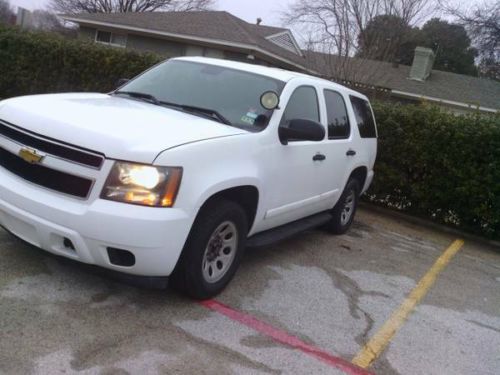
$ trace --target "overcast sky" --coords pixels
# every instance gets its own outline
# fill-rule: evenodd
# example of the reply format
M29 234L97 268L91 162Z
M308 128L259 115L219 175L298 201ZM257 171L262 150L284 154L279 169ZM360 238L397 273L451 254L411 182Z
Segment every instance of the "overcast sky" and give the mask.
M225 10L249 22L254 22L259 17L263 19L263 24L274 25L278 26L281 25L280 16L280 12L293 0L217 0L217 8L220 10ZM15 6L20 6L31 10L46 7L50 0L10 0L10 3Z

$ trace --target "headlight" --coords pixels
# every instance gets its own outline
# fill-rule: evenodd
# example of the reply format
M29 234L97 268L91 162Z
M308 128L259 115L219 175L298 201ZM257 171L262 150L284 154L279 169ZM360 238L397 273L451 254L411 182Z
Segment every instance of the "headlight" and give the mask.
M101 194L101 198L116 201L134 204L159 207L172 207L174 203L180 185L182 174L182 168L174 167L159 167L121 162L116 162L113 167L106 181L105 185Z

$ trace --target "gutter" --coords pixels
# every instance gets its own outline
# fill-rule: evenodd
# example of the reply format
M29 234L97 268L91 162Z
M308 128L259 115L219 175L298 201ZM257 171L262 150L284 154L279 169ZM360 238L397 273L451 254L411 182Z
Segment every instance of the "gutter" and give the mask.
M122 29L154 35L179 39L185 41L191 41L211 44L221 46L227 46L235 48L244 49L251 51L255 51L279 61L286 63L302 70L316 75L317 73L299 64L263 49L257 46L243 43L232 42L195 36L166 32L142 28L129 26L121 24L97 21L83 19L71 17L60 17L67 21L74 22L80 24L84 24L108 27L118 29Z
M448 105L460 108L478 110L483 112L496 113L500 113L500 109L496 109L485 107L478 105L470 104L448 100L423 95L415 94L407 92L395 90L391 90L391 94L397 96L409 98L414 99L422 99L437 103L448 104Z

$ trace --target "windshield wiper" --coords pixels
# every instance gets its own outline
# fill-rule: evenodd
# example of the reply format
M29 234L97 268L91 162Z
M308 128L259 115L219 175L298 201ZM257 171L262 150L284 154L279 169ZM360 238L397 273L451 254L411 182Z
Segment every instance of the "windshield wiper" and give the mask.
M140 99L144 99L156 105L160 105L161 103L157 98L152 95L146 93L131 91L116 91L112 94L121 94L129 96Z
M140 92L130 91L116 91L112 94L120 94L127 95L134 98L147 100L149 102L156 105L161 105L179 108L185 111L198 113L206 117L217 121L227 125L232 125L232 123L228 120L221 114L217 111L212 109L194 106L184 104L180 104L164 101L160 101L154 96L150 94Z
M233 125L230 121L217 111L212 109L194 106L182 104L171 103L165 102L161 102L161 104L175 106L191 112L197 112L202 114L209 115L206 117L209 117L227 125Z

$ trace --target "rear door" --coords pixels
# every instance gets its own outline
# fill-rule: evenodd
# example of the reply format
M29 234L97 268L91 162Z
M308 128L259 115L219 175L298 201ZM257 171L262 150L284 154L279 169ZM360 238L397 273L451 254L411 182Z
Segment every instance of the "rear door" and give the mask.
M375 120L369 101L364 98L350 94L349 98L351 103L359 134L359 146L358 150L359 156L359 162L369 167L368 168L368 183L370 182L373 176L373 167L375 162L377 150L377 132Z
M340 91L325 86L322 91L324 99L325 114L324 118L327 131L326 147L324 147L326 167L320 181L322 185L323 196L326 198L325 205L329 208L333 207L340 196L342 192L349 173L353 168L356 155L355 147L353 143L355 138L353 134L352 126L346 103L350 99Z

